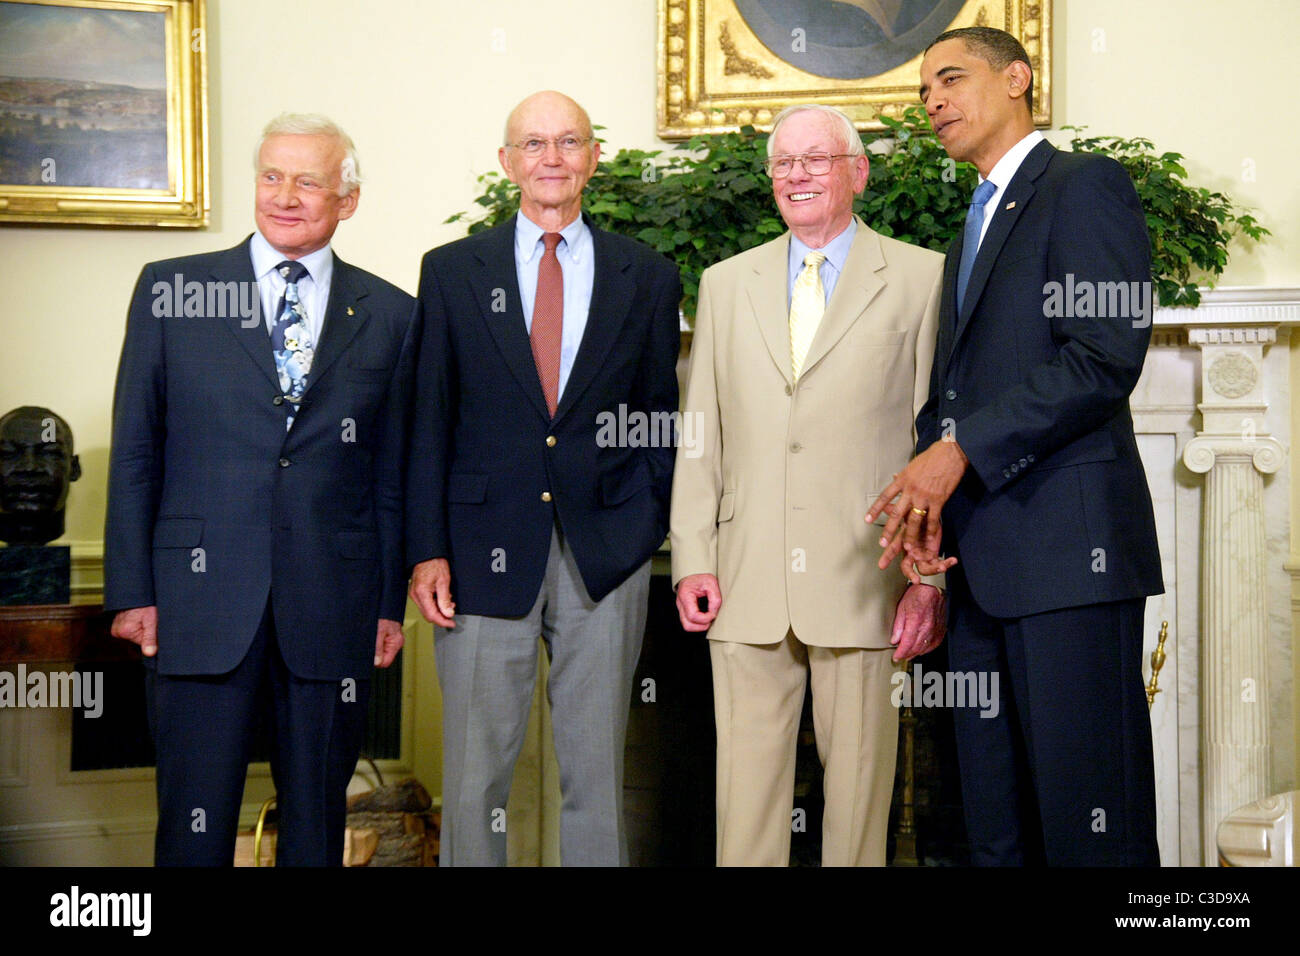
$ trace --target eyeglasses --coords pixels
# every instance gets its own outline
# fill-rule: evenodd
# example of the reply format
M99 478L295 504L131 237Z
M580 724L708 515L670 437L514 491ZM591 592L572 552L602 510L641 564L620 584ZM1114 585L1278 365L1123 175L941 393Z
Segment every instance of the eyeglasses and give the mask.
M764 169L771 179L782 179L788 177L796 161L800 162L807 174L812 176L823 175L829 172L835 160L849 158L855 154L840 154L811 153L770 157L764 161Z
M541 156L546 150L549 144L554 143L561 153L574 153L579 151L592 141L593 137L580 137L576 135L570 134L553 140L537 138L531 138L519 143L507 144L508 146L519 150L527 156L532 157Z

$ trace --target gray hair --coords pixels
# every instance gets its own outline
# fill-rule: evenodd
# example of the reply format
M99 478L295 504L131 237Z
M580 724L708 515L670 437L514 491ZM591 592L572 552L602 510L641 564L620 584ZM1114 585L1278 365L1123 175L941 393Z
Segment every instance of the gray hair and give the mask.
M324 115L318 114L284 112L272 119L264 128L254 150L254 168L258 168L261 149L267 139L277 135L325 135L335 139L343 149L344 157L341 163L338 196L347 196L362 183L356 148L351 138L341 127Z
M777 131L785 120L798 113L809 111L821 112L832 116L840 126L846 154L852 156L861 155L865 152L861 138L853 123L846 114L836 108L820 104L809 103L791 105L781 110L774 119L772 130L767 141L767 156L772 157Z

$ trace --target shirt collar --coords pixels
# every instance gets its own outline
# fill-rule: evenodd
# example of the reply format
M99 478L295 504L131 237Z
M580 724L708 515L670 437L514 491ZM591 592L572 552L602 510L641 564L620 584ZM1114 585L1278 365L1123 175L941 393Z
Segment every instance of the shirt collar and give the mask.
M857 217L853 216L844 230L818 251L824 253L827 261L833 266L837 275L842 272L857 230ZM792 234L791 239L791 256L795 263L802 265L811 248Z
M516 217L515 251L518 262L529 263L542 247L541 240L545 231L521 212ZM590 232L583 218L580 214L576 219L560 231L567 249L569 260L576 263L580 261L590 243Z
M1044 140L1042 133L1035 129L1010 148L995 165L987 178L999 190L1005 189L1031 150L1040 142ZM984 181L984 177L980 177L980 182Z
M250 243L250 255L256 279L260 282L286 257L276 249L261 235L260 231L254 231ZM331 246L327 243L324 247L297 259L307 270L308 274L316 285L323 288L328 285L332 276L333 258Z

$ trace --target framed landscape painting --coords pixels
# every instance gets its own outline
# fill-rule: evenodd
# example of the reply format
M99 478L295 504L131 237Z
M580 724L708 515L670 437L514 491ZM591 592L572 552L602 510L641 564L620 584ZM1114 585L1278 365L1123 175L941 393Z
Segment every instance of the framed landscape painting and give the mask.
M205 10L201 0L0 0L0 221L199 228L209 222L206 132Z
M1034 118L1037 125L1050 125L1051 0L659 0L659 136L669 139L729 131L748 124L766 130L777 112L790 104L816 102L840 108L863 130L882 128L881 115L898 117L908 105L919 105L919 65L925 47L944 30L977 25L1001 28L1015 35L1027 49L1034 73Z

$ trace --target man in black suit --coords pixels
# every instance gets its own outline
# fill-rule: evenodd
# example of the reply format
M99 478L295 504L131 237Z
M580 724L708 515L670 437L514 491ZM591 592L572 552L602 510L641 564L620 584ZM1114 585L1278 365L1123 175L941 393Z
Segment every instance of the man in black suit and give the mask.
M356 763L365 727L371 668L388 666L401 648L405 582L401 534L405 434L418 331L414 299L389 283L340 260L328 245L338 223L356 210L360 183L354 146L345 133L325 117L285 114L267 125L256 153L256 233L232 249L145 265L132 298L116 385L105 542L105 607L117 611L112 633L141 645L149 672L150 709L156 745L159 813L155 860L161 865L230 865L252 734L260 718L274 730L272 765L279 811L277 865L341 865L346 786Z
M597 229L581 212L582 191L600 155L586 111L568 97L550 91L531 95L511 112L498 160L520 191L520 213L496 228L432 250L424 257L418 294L425 327L419 357L408 485L407 554L413 569L410 595L436 629L436 657L443 698L444 788L440 863L498 865L506 863L505 805L533 694L540 636L551 660L548 689L563 799L560 823L561 859L565 865L618 865L629 860L621 809L624 739L645 620L651 556L666 537L674 455L680 286L676 266L640 243Z
M1018 41L998 29L969 28L942 34L928 49L921 68L921 96L936 134L953 160L973 162L981 177L963 234L949 250L930 397L917 419L918 454L870 508L869 519L888 509L881 566L906 549L903 566L909 577L948 566L951 670L992 674L1001 691L997 717L954 707L965 811L974 864L1157 865L1152 742L1140 670L1144 598L1163 589L1151 501L1127 402L1141 372L1150 335L1150 255L1142 208L1125 169L1108 157L1056 151L1032 126L1030 61Z

